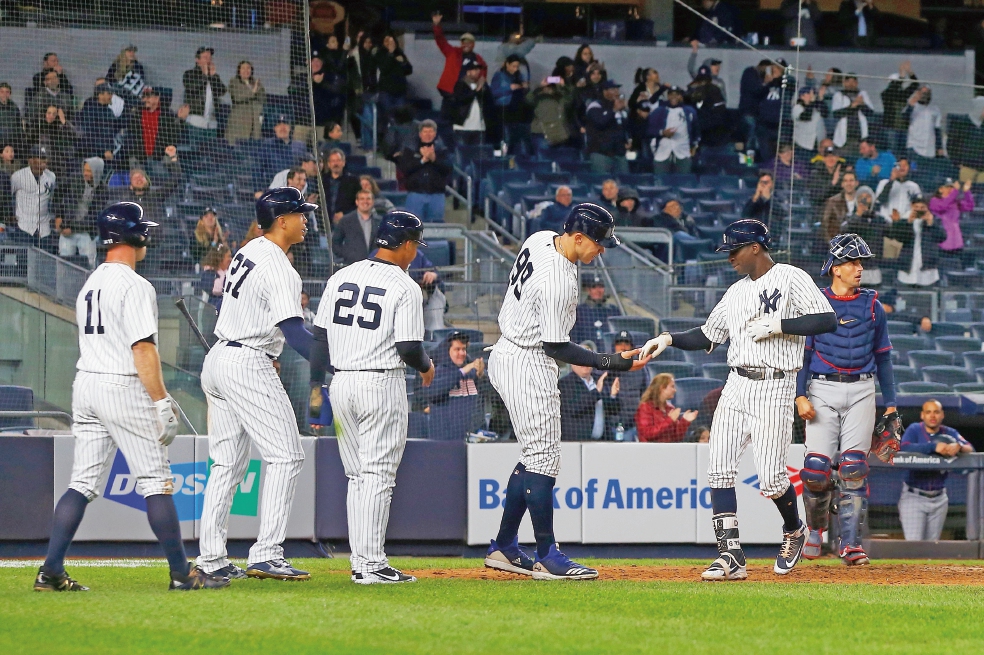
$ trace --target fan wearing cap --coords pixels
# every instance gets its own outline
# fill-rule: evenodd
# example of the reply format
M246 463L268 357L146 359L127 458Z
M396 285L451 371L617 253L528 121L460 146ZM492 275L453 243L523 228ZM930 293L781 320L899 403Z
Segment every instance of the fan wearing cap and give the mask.
M689 97L687 100L689 105L697 108L697 123L700 127L701 147L706 156L712 152L719 157L730 159L734 152L732 137L734 130L733 122L729 118L725 100L719 87L714 84L710 67L702 65L688 88Z
M647 126L647 135L651 140L651 145L654 155L654 172L659 173L689 173L692 169L692 158L700 140L700 129L696 111L692 106L683 104L684 98L683 90L675 86L666 91L667 102L662 104L649 114Z
M441 26L442 15L439 11L432 14L433 31L435 43L445 58L444 67L437 85L437 89L445 100L454 93L456 83L463 77L463 64L468 63L478 63L482 78L487 75L487 66L485 61L479 54L474 52L475 44L475 37L469 33L462 34L460 41L460 47L453 47L447 40Z
M577 305L575 323L571 333L571 340L577 343L589 340L597 344L603 343L603 334L608 331L607 318L620 315L618 307L608 302L609 298L607 294L604 279L597 273L586 273L583 278L582 284L585 296L583 301ZM560 232L564 231L561 225Z
M28 165L13 173L10 178L10 188L14 201L14 211L18 226L7 228L7 237L14 243L37 246L50 252L56 252L57 240L52 234L52 220L55 219L53 197L56 186L56 175L47 168L48 154L47 149L42 146L35 146L28 155Z
M189 127L188 134L194 144L203 139L214 138L217 134L217 123L216 108L220 98L226 94L226 88L217 72L213 59L215 51L213 47L203 46L196 50L194 67L184 72L182 79L184 88L184 102L189 108L189 114L186 120Z
M616 221L607 210L590 202L574 206L560 235L545 230L531 235L522 245L509 277L498 319L501 337L492 349L489 361L489 378L507 408L517 438L522 448L521 460L510 474L499 532L490 545L484 564L488 567L545 580L598 578L598 572L571 561L556 545L553 527L553 490L561 465L560 446L562 431L561 394L558 388L559 361L582 367L616 371L641 370L649 358L630 361L639 351L630 350L620 353L595 353L570 341L578 297L577 264L588 265L599 255L621 243L614 233ZM518 529L528 509L537 545L536 561L518 547Z
M712 84L720 90L722 99L726 102L727 98L726 86L724 80L720 77L722 60L712 57L705 58L698 67L697 60L699 50L700 42L695 39L690 42L691 46L691 53L687 62L688 71L692 78L696 79L701 74L701 69L707 68L706 72Z
M636 371L628 371L614 372L609 376L608 385L610 386L615 380L619 380L620 390L618 396L621 404L619 413L613 417L609 427L614 427L613 423L621 423L626 432L626 438L630 438L629 432L636 427L635 418L637 409L641 398L648 385L646 370L638 370ZM630 351L636 348L632 333L626 330L622 330L613 337L613 348L616 353Z
M480 413L481 390L488 387L485 371L485 360L481 357L472 358L468 356L469 334L453 330L442 343L437 346L434 360L435 374L432 386L422 388L419 393L429 408L429 439L461 441L465 439L466 435L483 425Z
M896 410L895 386L886 316L875 291L860 288L864 262L875 257L867 243L858 234L844 233L830 239L828 258L821 270L821 275L829 275L832 283L822 291L837 315L836 331L807 337L803 365L797 376L796 406L799 416L806 421L806 458L801 475L807 527L811 530L802 554L809 559L818 558L829 521L828 513L833 490L838 487L839 554L848 565L866 564L868 560L861 543L863 523L867 502L867 456L870 449L876 413L875 378L880 382L887 416ZM840 453L839 480L836 485L831 477L834 456Z
M753 449L761 492L773 500L783 520L783 541L773 569L778 576L787 574L796 566L808 533L797 512L797 495L789 479L786 466L792 435L796 374L802 366L805 337L836 330L836 316L830 304L807 273L791 265L775 263L771 257L772 237L765 223L745 218L727 226L717 250L728 253L728 262L742 278L735 282L713 309L703 326L681 333L663 333L646 343L641 353L657 356L669 345L685 350L710 350L730 340L727 361L731 371L714 414L711 427L708 477L719 556L701 576L708 581L746 579L746 560L740 546L735 485L741 455L750 443Z
M626 149L629 142L629 128L627 104L620 92L620 85L611 80L606 80L600 84L601 96L588 100L585 109L586 150L589 156L593 172L613 174L628 173L628 162L625 157Z
M789 106L795 87L795 80L786 74L787 62L780 58L775 61L765 72L764 83L757 93L758 99L756 126L759 150L767 160L775 156L779 133L779 125L784 113L789 111Z
M104 82L95 86L93 97L86 100L75 121L76 127L80 135L78 153L85 157L98 156L108 161L114 158L113 152L115 148L114 141L122 125L122 120L117 117L110 106L113 98L113 91L111 86Z
M141 94L142 106L131 113L129 119L125 136L125 151L132 165L143 167L160 160L168 146L176 146L181 139L184 129L184 119L189 115L189 106L183 105L176 114L162 104L159 92L155 87L144 86Z
M453 92L446 106L453 123L453 127L458 144L467 145L479 145L484 139L486 127L485 114L490 94L483 67L475 61L465 61L461 68L463 76L455 83Z

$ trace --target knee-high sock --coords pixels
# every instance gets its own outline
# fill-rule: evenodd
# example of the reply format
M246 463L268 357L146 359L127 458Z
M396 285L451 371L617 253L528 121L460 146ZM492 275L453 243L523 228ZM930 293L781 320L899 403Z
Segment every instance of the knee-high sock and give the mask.
M783 530L786 532L792 532L799 528L800 522L796 500L796 492L791 484L782 496L773 499L784 521Z
M553 524L553 490L556 478L526 471L525 479L526 503L530 513L539 558L545 557L548 553L551 545L555 543Z
M507 484L506 494L500 526L496 541L499 546L508 546L517 535L523 517L527 509L527 504L525 494L525 482L526 470L524 464L518 463L511 475Z
M68 489L59 501L55 509L47 554L44 567L48 573L57 575L64 571L64 559L84 515L88 502L85 496L73 489Z
M736 490L732 487L730 488L711 488L711 492L712 510L714 515L725 514L735 514L737 510Z
M187 576L190 567L181 537L180 525L172 496L163 494L146 497L148 520L153 531L159 540L172 572Z

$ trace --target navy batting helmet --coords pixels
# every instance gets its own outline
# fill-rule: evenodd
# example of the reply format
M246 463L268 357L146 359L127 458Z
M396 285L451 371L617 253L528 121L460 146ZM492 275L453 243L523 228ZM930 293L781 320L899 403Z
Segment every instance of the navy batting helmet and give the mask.
M125 244L138 248L146 246L150 243L149 229L159 224L145 219L143 209L139 204L131 202L121 202L109 206L98 215L97 222L100 244L105 245Z
M279 187L264 192L256 202L256 215L258 226L263 229L269 229L277 217L284 215L295 213L305 214L317 210L319 205L305 202L300 191L292 187Z
M570 234L580 232L605 248L612 248L620 245L620 239L614 235L615 223L612 214L605 208L593 203L579 203L572 208L564 224L564 233Z
M868 245L858 234L850 233L836 235L830 240L828 257L821 270L821 275L828 275L833 266L839 265L849 261L871 258L875 256Z
M770 233L766 225L758 220L750 219L742 219L733 223L726 228L722 236L723 242L715 248L717 252L731 252L747 245L757 243L767 250L771 249L772 242Z
M422 239L423 229L423 222L414 214L406 210L394 209L387 212L379 226L375 241L376 245L391 250L396 249L406 242L413 241L422 246L428 246Z

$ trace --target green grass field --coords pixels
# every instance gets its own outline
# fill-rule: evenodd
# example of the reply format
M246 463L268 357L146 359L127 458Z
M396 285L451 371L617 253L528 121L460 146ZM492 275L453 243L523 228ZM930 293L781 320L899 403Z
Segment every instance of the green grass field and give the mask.
M0 567L0 653L385 653L700 653L819 653L823 652L906 653L980 652L984 647L984 587L960 586L733 583L596 581L592 582L551 582L424 579L413 585L362 587L349 582L347 559L294 560L294 564L312 571L313 579L306 583L242 580L223 590L188 593L167 592L164 565L137 568L69 567L71 575L94 590L87 593L39 594L30 590L35 568ZM393 564L406 570L481 566L481 560L397 558ZM590 564L701 565L707 562L584 560Z

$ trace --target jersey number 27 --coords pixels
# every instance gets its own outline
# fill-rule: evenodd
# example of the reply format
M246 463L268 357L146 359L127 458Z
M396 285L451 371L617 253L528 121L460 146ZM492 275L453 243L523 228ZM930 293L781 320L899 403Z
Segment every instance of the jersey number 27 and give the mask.
M513 287L513 292L517 300L521 299L522 285L533 275L533 265L529 262L530 256L530 252L527 247L519 255L516 260L513 271L510 278L510 283Z
M255 265L251 260L247 259L240 253L235 257L233 266L229 271L225 288L225 292L230 294L234 298L238 298L240 289L250 272L254 269ZM234 279L240 271L242 269L242 274L234 284Z

